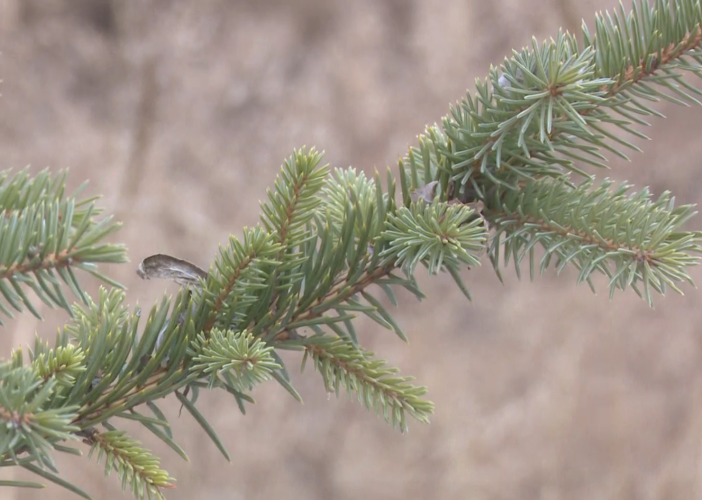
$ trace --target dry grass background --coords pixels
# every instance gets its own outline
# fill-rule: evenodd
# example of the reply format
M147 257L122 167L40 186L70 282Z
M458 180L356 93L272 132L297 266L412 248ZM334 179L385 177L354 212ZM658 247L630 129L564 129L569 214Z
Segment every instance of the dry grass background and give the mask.
M558 27L577 28L582 17L592 26L595 10L615 7L614 0L563 0L327 1L323 0L199 1L0 0L0 168L70 168L72 186L90 178L90 193L105 195L104 205L126 223L116 239L127 243L133 264L109 270L129 287L129 302L150 305L163 294L164 282L139 282L134 265L147 255L166 251L206 267L222 242L256 220L258 204L283 160L295 146L317 145L333 166L372 169L393 165L427 123L435 123L474 81L534 35L541 39L556 34ZM220 394L202 395L201 408L220 432L234 459L228 465L190 416L177 417L177 404L166 403L178 438L192 460L187 464L153 439L146 438L178 481L170 499L400 499L654 499L702 499L702 348L700 292L686 287L687 295L659 298L653 312L630 291L609 300L602 280L599 295L576 285L573 271L520 282L509 271L502 287L487 264L465 275L476 298L468 304L447 277L420 278L429 298L418 304L405 295L397 317L412 340L407 346L369 322L361 323L363 342L428 386L437 411L430 426L415 424L404 437L346 398L328 400L320 380L310 373L294 376L306 404L300 406L273 382L254 391L258 403L243 417L232 400ZM631 163L614 161L610 176L677 193L680 203L700 203L701 110L658 106L669 118L655 121L645 155L633 154ZM65 475L101 499L125 498L115 477L103 480L101 465L72 457L61 461ZM49 311L44 324L23 316L1 330L2 357L38 333L50 337L66 316ZM72 498L67 492L51 485L45 492L0 490L0 499Z

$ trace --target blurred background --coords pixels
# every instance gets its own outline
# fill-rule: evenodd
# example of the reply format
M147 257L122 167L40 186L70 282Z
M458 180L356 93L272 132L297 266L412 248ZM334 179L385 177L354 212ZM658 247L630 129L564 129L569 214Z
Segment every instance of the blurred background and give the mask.
M147 307L178 286L161 281L140 281L134 271L139 261L154 253L167 252L207 268L221 243L257 221L259 205L285 157L296 147L315 145L333 167L353 166L369 173L395 163L426 125L435 122L513 49L556 35L559 27L576 31L583 17L592 29L596 10L616 8L615 0L433 0L275 0L223 1L0 0L0 168L69 169L72 187L89 178L89 194L104 194L103 206L126 224L113 240L127 243L132 264L110 268L109 274L127 285L129 302ZM541 499L702 499L702 391L701 292L685 286L686 296L658 297L653 311L630 290L609 301L605 280L597 280L598 294L577 285L573 269L519 282L510 269L502 286L486 260L484 267L464 273L475 300L467 303L450 278L418 276L428 298L419 304L405 293L396 316L410 338L409 346L367 320L358 322L363 343L427 387L437 409L430 425L413 424L404 436L345 396L328 398L320 378L311 372L299 375L298 358L286 357L305 405L300 405L274 382L255 389L256 404L242 417L234 401L222 393L201 394L200 407L223 438L233 458L228 464L196 423L171 400L164 402L179 441L192 460L187 464L154 438L136 429L178 482L169 499ZM680 203L700 203L701 109L657 105L669 119L655 121L647 132L655 142L636 141L647 153L630 155L632 162L612 161L611 177L650 186L656 195L670 188ZM62 473L99 499L129 498L115 476L103 479L103 467L92 460L61 456ZM1 357L39 334L51 338L66 319L65 313L43 309L45 323L24 314L1 329ZM52 484L44 491L0 489L1 499L78 498Z

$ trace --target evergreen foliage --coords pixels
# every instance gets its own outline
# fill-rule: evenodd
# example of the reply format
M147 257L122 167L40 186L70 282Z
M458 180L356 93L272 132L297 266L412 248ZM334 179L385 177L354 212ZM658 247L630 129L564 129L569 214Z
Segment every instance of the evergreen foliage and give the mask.
M227 449L195 404L200 390L224 389L244 413L255 385L273 379L298 400L279 350L295 350L321 374L326 391L339 394L342 388L402 432L408 428L407 416L427 423L434 406L424 398L426 390L360 346L353 320L361 313L406 340L405 334L380 299L380 293L396 306L394 291L401 287L422 298L413 274L420 264L432 274L448 273L469 298L469 290L460 277L486 253L499 277L512 260L519 275L521 261L528 259L531 277L553 265L560 271L570 264L579 270L578 281L591 284L595 271L608 277L610 291L631 288L652 305L654 292L680 291L681 282L692 283L687 270L698 262L702 233L682 228L695 213L692 206L676 206L669 192L654 200L647 189L631 193L631 186L596 180L582 168L606 166L606 152L625 157L624 149L638 149L619 132L644 137L637 127L659 113L650 106L662 99L685 105L696 103L701 91L683 78L686 72L702 77L702 9L699 0L657 0L653 6L638 0L632 10L597 16L594 35L583 27L584 45L567 33L516 52L451 109L439 126L430 126L399 162L398 178L388 168L384 187L378 172L371 178L353 169L330 171L315 148L295 151L287 160L262 206L261 223L223 245L207 271L167 255L148 257L138 268L142 278L166 278L180 283L181 291L153 306L145 318L140 309L129 309L119 285L98 271L97 264L127 262L125 247L104 242L120 226L102 215L94 200L65 193L65 173L4 173L0 183L0 314L26 310L40 316L27 293L30 289L45 304L66 309L71 319L51 344L38 339L25 357L20 347L0 364L0 467L18 466L89 499L88 493L60 478L56 453L82 454L79 441L138 498L161 498L173 482L154 455L120 428L125 420L137 421L187 461L157 403L173 394L228 460ZM88 271L108 284L94 301L82 290L76 270ZM38 482L0 480L3 486L42 487ZM67 287L78 300L73 306L64 293Z

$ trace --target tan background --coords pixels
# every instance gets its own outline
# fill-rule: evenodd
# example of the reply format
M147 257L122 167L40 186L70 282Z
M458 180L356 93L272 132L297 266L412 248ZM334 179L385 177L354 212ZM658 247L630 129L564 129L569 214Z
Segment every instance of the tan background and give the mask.
M90 178L90 193L105 195L104 205L127 225L114 239L127 242L133 264L109 270L129 286L129 302L150 305L161 296L165 283L137 281L135 263L151 253L167 252L207 266L220 244L257 220L257 208L284 158L296 147L316 144L333 166L372 169L393 165L427 123L438 121L450 105L513 49L557 33L558 26L575 28L584 17L592 28L595 10L616 6L613 0L332 1L317 0L197 1L0 0L0 168L70 168L72 186ZM360 324L363 342L428 386L437 411L430 426L414 424L404 437L345 397L329 400L317 375L297 375L297 359L288 357L305 404L300 406L273 382L254 391L258 403L244 418L225 394L203 395L200 407L220 432L234 459L228 465L190 416L177 417L177 405L165 403L180 441L192 460L188 465L150 436L145 441L164 456L163 465L178 481L170 499L570 499L702 499L702 357L700 292L686 286L687 296L660 297L653 312L631 291L608 300L604 281L599 280L599 296L576 284L573 269L558 278L551 272L533 282L518 282L510 270L503 287L487 265L465 275L476 299L468 304L447 277L420 278L429 298L419 304L405 294L398 318L411 339L409 347L367 321ZM701 110L658 105L670 119L654 121L645 155L632 153L632 163L614 162L610 176L652 186L655 194L670 188L684 204L700 202ZM102 466L86 460L61 457L62 472L100 499L124 498L117 478L102 479ZM1 356L31 339L35 331L50 337L66 316L54 312L41 324L24 315L1 330ZM1 490L0 498L74 498L53 484L44 492Z

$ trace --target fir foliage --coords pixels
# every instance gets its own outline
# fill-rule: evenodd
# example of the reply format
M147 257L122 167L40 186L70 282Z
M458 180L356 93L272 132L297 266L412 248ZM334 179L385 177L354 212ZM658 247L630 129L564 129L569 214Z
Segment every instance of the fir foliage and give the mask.
M39 315L27 292L31 290L45 304L66 309L71 317L52 344L38 339L25 356L20 348L0 364L0 467L18 466L89 499L88 493L61 478L55 453L83 454L83 442L109 475L113 470L135 498L161 498L173 482L155 456L125 432L124 421L137 422L187 461L158 402L173 395L228 460L225 444L197 407L201 390L223 389L245 414L254 386L272 379L299 401L280 351L295 351L318 372L328 393L346 392L395 427L407 431L409 417L427 423L434 407L425 397L426 390L363 348L354 324L362 314L406 341L407 337L385 304L397 305L395 291L400 287L422 299L414 274L420 265L431 274L448 273L467 297L466 272L486 254L499 277L512 261L519 276L525 258L532 276L553 266L559 272L571 265L579 271L577 280L595 286L594 273L607 277L610 291L632 289L652 305L654 293L681 292L681 283L692 284L688 269L699 261L701 233L684 229L695 213L693 206L677 206L669 192L654 198L647 190L596 179L585 169L606 167L607 155L638 149L625 136L645 137L638 129L659 113L651 106L662 99L689 106L701 92L683 74L702 76L702 9L698 0L657 1L653 6L638 0L631 11L597 15L594 34L583 27L583 45L570 33L516 52L451 109L439 126L430 126L400 160L397 176L388 168L385 181L352 168L331 171L314 148L297 150L287 159L261 207L261 223L223 244L207 272L179 259L160 254L144 260L137 271L144 278L171 278L182 286L176 297L165 297L146 313L128 305L123 290L98 270L98 264L126 262L125 248L104 241L119 226L101 215L95 199L65 193L65 174L5 173L0 181L0 314L26 310ZM108 284L94 300L83 291L75 270L88 271ZM0 480L0 485L37 488L40 482ZM67 287L79 301L72 306L64 291Z
M65 192L66 172L52 175L47 169L32 177L26 169L11 176L8 171L0 173L0 275L0 314L12 317L12 309L21 312L24 307L41 320L40 314L27 295L28 290L32 290L42 302L51 307L62 307L70 312L70 303L63 291L62 282L84 303L88 300L77 279L76 270L86 271L113 286L120 286L96 269L98 263L127 263L125 246L103 243L104 239L121 226L107 217L99 220L101 210L96 207L94 198L78 199L77 196L84 187L71 194Z

